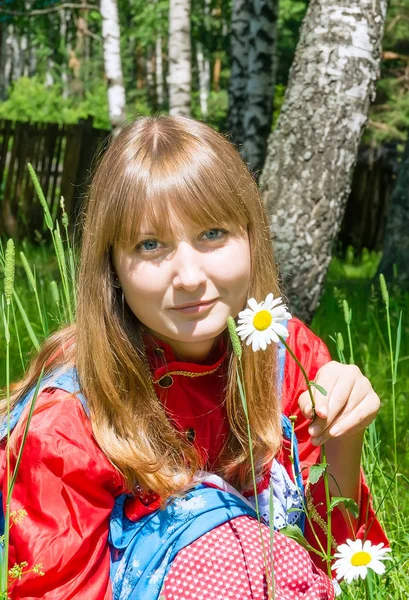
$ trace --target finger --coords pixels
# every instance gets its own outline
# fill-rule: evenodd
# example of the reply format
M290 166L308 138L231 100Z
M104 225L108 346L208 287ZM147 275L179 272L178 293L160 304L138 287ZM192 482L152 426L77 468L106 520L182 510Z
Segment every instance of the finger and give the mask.
M300 409L305 417L312 420L316 417L325 419L328 412L328 401L329 395L336 380L336 373L331 369L326 369L326 375L322 370L318 371L315 383L325 390L326 395L321 393L317 388L311 385L310 390L307 390L300 395L298 402ZM324 366L329 368L330 363ZM313 402L311 400L311 396L312 394Z
M299 397L298 402L299 407L302 413L305 417L307 419L312 420L314 416L313 411L313 407L311 402L310 395L308 390L304 391Z
M325 419L328 417L329 411L329 403L333 389L336 386L340 376L340 365L334 361L331 361L323 366L317 373L315 380L315 383L326 391L326 394L321 393L317 387L313 386L311 387L315 403L315 412L318 418Z
M340 414L346 410L352 410L356 405L349 406L353 397L354 381L347 377L342 379L338 378L329 395L328 402L327 417L324 422L324 419L314 421L313 425L309 428L309 432L312 437L320 436L324 430L331 426L334 421Z
M345 415L342 415L337 419L333 423L328 429L328 437L339 437L345 435L353 435L363 431L375 418L380 408L380 400L376 393L371 389L369 393L362 399L352 411Z

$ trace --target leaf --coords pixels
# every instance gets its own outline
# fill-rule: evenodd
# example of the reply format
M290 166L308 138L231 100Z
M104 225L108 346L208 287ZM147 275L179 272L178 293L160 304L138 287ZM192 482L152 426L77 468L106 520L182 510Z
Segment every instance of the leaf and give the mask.
M401 338L402 322L402 310L400 313L397 331L396 345L395 350L394 368L393 377L393 384L396 384L397 380L397 370L400 351Z
M342 497L332 497L329 510L331 511L340 504L344 504L345 508L350 511L352 515L357 519L359 515L359 509L357 503L350 498Z
M315 552L315 550L308 542L305 538L301 530L298 526L289 524L281 530L280 528L280 533L293 540L297 542L303 547L307 550Z
M327 463L321 463L319 464L313 465L310 467L309 476L309 480L311 484L313 484L317 483L325 471L327 467Z
M314 387L321 393L324 397L327 396L327 391L321 386L313 381L309 381L309 386Z

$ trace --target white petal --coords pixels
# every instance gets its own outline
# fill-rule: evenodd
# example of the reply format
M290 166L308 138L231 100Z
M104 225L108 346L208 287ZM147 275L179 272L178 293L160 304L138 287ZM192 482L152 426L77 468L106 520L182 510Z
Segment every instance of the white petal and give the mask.
M351 540L347 540L347 543L353 551L354 553L357 552L362 551L362 541L359 539L353 541Z
M261 350L266 350L267 346L267 342L265 336L260 336L259 342Z
M236 332L240 337L245 336L245 337L249 335L253 332L254 332L254 328L247 324L243 324L236 329Z
M346 582L346 583L350 584L355 578L354 573L352 571L348 571L348 572L344 574L344 578Z
M350 549L348 545L346 544L342 544L337 547L338 552L333 556L338 557L342 557L344 556L346 552L350 552Z
M260 341L259 336L254 336L252 343L252 350L255 352L259 350L260 348Z
M254 314L254 311L248 308L244 310L240 312L239 312L238 316L239 320L247 320L253 318Z
M271 307L273 303L274 299L274 297L272 293L269 293L266 298L263 304L263 308L267 310L269 310Z
M253 331L248 337L248 339L246 341L246 345L249 346L252 342L255 337L255 332Z
M385 572L386 568L384 564L381 562L377 560L373 560L368 566L372 569L378 574L381 575Z
M273 321L272 327L276 334L284 338L288 337L289 333L286 327L279 323L274 323Z
M257 302L254 298L250 298L249 300L248 298L248 304L250 308L254 311L258 311L260 308L258 303Z
M278 297L273 301L272 306L272 308L279 306L281 303L282 305L282 297Z

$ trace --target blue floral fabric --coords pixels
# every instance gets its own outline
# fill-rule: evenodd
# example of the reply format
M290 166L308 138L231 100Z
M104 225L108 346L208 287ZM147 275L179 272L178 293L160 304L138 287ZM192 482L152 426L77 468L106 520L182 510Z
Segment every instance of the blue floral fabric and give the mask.
M136 522L131 521L124 515L124 504L127 494L118 497L111 517L109 539L111 547L111 577L114 600L157 599L167 572L177 552L214 528L236 517L246 515L256 517L256 513L243 498L214 488L199 484L182 497L170 500L163 511L159 509Z

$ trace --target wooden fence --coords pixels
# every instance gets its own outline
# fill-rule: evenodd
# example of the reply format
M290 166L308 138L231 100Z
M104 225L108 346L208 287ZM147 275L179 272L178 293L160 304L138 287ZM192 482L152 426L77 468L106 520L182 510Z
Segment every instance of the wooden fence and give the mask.
M90 118L75 125L62 125L47 123L25 123L0 120L0 233L17 239L26 236L33 239L36 231L43 232L43 212L36 196L26 164L31 162L38 177L51 211L55 215L58 209L61 196L63 195L68 215L73 215L86 188L92 162L97 151L103 148L110 132L94 128Z
M27 163L31 162L37 174L53 215L57 213L61 194L64 198L67 211L73 223L78 212L81 198L85 190L94 156L98 150L103 151L110 131L93 128L91 118L76 125L64 125L37 123L25 123L0 120L0 236L5 234L16 239L24 237L35 239L37 231L43 233L43 212L36 197L27 168ZM398 165L398 155L395 143L373 149L361 146L351 191L337 243L344 248L351 243L358 251L364 247L378 250L382 245L388 203Z

